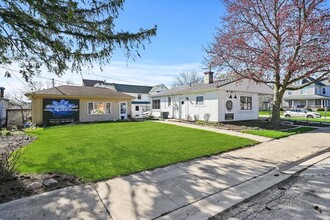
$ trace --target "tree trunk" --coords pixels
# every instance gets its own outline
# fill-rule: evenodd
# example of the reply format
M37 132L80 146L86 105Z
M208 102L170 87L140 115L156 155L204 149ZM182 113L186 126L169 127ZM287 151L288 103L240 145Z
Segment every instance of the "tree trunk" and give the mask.
M281 124L280 112L280 108L282 100L283 94L275 89L274 94L274 96L272 106L272 117L271 121L273 125L276 129L279 129Z

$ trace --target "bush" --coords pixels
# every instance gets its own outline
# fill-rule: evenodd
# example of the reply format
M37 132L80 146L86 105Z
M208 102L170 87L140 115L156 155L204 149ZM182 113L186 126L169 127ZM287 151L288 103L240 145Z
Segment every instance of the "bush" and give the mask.
M207 124L209 122L210 114L206 113L204 116L204 119Z
M19 150L16 150L16 151L12 148L8 147L4 147L0 152L0 184L1 184L11 179L16 171L16 165L15 167L18 158Z
M324 111L324 108L317 108L317 111Z
M194 121L199 121L199 115L194 115Z

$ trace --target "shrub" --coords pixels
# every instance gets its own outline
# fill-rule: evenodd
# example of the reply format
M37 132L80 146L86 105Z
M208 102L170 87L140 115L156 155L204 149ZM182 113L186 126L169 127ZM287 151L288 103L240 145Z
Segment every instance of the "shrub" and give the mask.
M317 111L324 111L324 108L317 108Z
M204 125L205 123L205 121L199 120L198 119L195 123L199 125Z
M15 167L18 158L19 150L16 150L16 151L12 148L8 147L4 147L0 152L0 184L5 182L11 179L16 171L16 165Z
M194 115L194 121L199 121L199 115Z
M210 114L206 113L204 116L204 119L207 124L209 122Z

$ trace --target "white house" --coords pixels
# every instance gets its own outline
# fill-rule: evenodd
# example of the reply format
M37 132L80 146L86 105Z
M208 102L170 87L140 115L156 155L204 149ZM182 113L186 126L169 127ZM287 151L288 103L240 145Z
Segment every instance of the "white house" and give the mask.
M163 84L152 86L131 85L127 84L109 83L105 82L107 81L93 80L83 79L83 85L85 86L96 87L103 87L108 88L114 91L121 92L123 93L134 97L132 101L131 109L131 113L133 118L137 118L142 117L142 113L151 109L151 95L159 93L169 89Z
M312 84L301 89L291 91L289 90L286 91L283 98L284 102L283 103L283 107L287 108L298 107L305 107L313 109L324 108L330 108L330 75L322 79L313 83ZM315 80L310 77L309 78L303 79L296 82L293 86L301 86Z
M0 87L0 127L4 126L6 123L6 111L8 104L8 100L4 98L4 92L5 88L4 87Z
M158 94L152 95L152 115L156 117L165 117L188 120L203 120L217 122L259 119L258 118L259 108L259 94L268 95L273 94L273 90L265 84L257 84L254 82L247 79L228 79L213 81L213 71L205 73L204 83L195 84L173 88Z

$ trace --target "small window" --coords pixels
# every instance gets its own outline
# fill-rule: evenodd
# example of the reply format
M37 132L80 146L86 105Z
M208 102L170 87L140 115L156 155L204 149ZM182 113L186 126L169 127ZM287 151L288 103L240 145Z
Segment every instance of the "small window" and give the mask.
M322 94L326 94L326 88L322 88Z
M153 100L152 103L152 109L160 109L160 100L159 99L157 100Z
M91 115L110 114L111 112L111 103L109 102L89 102L88 105L88 114Z
M204 102L203 96L197 96L196 99L196 105L202 105Z
M292 91L288 91L288 95L292 95Z
M135 111L139 111L139 106L135 106Z
M301 89L301 94L306 94L307 92L307 88L306 87Z
M111 112L111 104L112 103L108 102L106 104L106 114L110 114Z
M137 97L138 100L141 100L141 94L138 94Z
M240 98L240 102L241 110L252 110L252 97L242 96Z
M171 97L168 97L168 106L171 106Z

